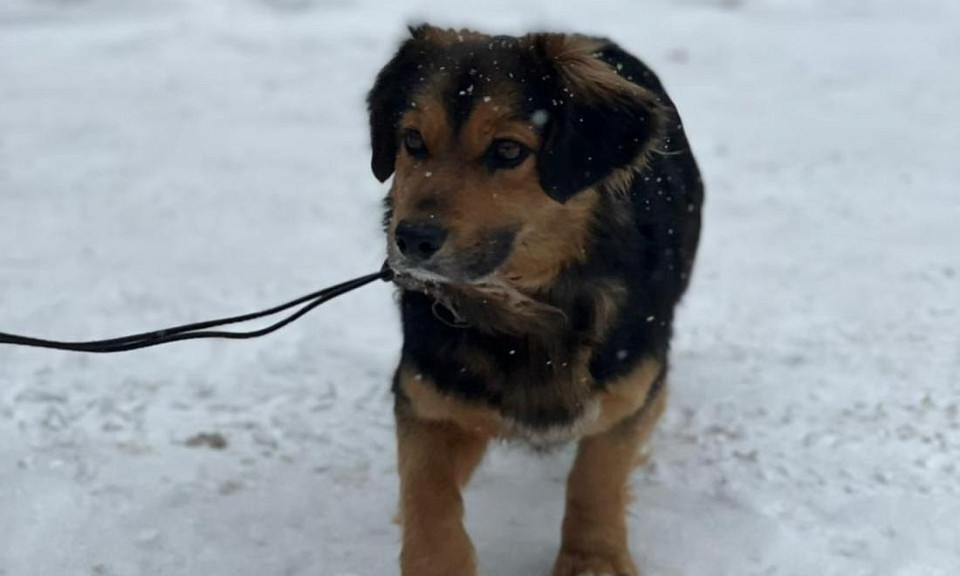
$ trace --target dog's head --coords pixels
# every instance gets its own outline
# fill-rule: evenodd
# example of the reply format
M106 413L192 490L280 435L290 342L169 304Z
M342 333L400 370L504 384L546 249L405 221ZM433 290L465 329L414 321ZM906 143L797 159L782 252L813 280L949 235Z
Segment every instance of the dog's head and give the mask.
M534 34L521 37L494 36L422 26L411 29L412 34L378 76L368 98L373 152L371 168L380 182L395 176L386 202L389 263L401 276L447 285L466 286L492 283L533 290L544 287L565 267L585 255L598 184L633 172L655 143L661 128L661 107L651 93L620 77L601 57L605 42L576 35Z

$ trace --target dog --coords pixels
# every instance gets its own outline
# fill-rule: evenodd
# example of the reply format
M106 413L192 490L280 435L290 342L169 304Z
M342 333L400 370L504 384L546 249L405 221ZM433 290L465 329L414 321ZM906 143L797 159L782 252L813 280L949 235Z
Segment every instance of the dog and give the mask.
M393 178L384 206L388 259L398 285L404 342L393 384L400 484L401 571L404 576L476 576L477 556L463 525L464 507L461 493L491 440L510 439L541 448L578 440L577 454L567 483L561 546L552 572L556 576L637 575L629 549L625 517L630 473L665 406L668 354L674 309L688 285L699 240L703 183L675 107L652 70L611 41L575 34L537 33L514 37L417 25L378 75L368 97L373 173L381 183Z

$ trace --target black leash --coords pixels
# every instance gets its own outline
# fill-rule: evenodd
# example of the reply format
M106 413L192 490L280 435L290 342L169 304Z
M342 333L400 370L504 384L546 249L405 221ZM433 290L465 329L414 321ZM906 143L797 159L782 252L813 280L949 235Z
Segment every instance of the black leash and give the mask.
M381 271L363 276L313 293L284 304L263 311L221 319L201 322L160 330L111 339L85 342L64 342L34 338L0 332L0 344L4 344L89 353L115 353L145 348L173 342L205 338L234 339L248 339L267 335L280 329L300 318L322 304L377 280L389 281L393 280L393 272L385 264ZM301 305L297 311L267 327L258 330L233 332L209 329L254 320L274 315Z

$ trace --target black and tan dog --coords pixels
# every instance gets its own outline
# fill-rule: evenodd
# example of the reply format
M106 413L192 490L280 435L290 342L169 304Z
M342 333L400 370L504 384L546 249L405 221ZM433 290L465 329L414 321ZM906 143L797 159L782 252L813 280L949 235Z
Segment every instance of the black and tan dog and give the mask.
M674 308L688 284L699 236L702 184L677 112L654 73L610 41L577 35L533 34L517 38L420 26L380 73L368 98L373 146L372 170L381 182L394 177L386 203L389 260L399 283L405 341L395 383L403 537L401 563L404 576L474 576L477 571L474 549L464 529L461 491L492 439L519 439L540 446L579 438L579 450L569 479L561 549L553 572L556 576L637 574L628 547L625 519L629 475L664 406L668 352Z

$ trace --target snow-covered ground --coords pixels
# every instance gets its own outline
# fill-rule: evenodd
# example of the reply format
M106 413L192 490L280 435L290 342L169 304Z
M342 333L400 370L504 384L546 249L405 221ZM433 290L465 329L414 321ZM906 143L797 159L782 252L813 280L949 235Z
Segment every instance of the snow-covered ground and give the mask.
M657 68L680 107L709 184L705 236L694 286L681 310L675 347L671 408L654 442L655 459L634 475L637 498L631 512L634 550L647 576L851 575L956 576L960 570L960 2L947 0L690 0L557 2L321 0L1 0L0 5L0 329L58 338L96 338L260 308L378 267L384 252L378 226L382 188L369 173L363 95L410 20L494 30L574 29L613 37ZM394 574L399 530L391 523L396 495L389 378L398 355L398 327L389 286L377 285L352 294L264 341L182 344L109 358L0 347L0 576L264 575L377 576ZM467 495L468 516L485 575L547 575L559 538L563 480L571 452L544 458L504 447L493 451ZM223 436L222 450L192 442L200 433Z

